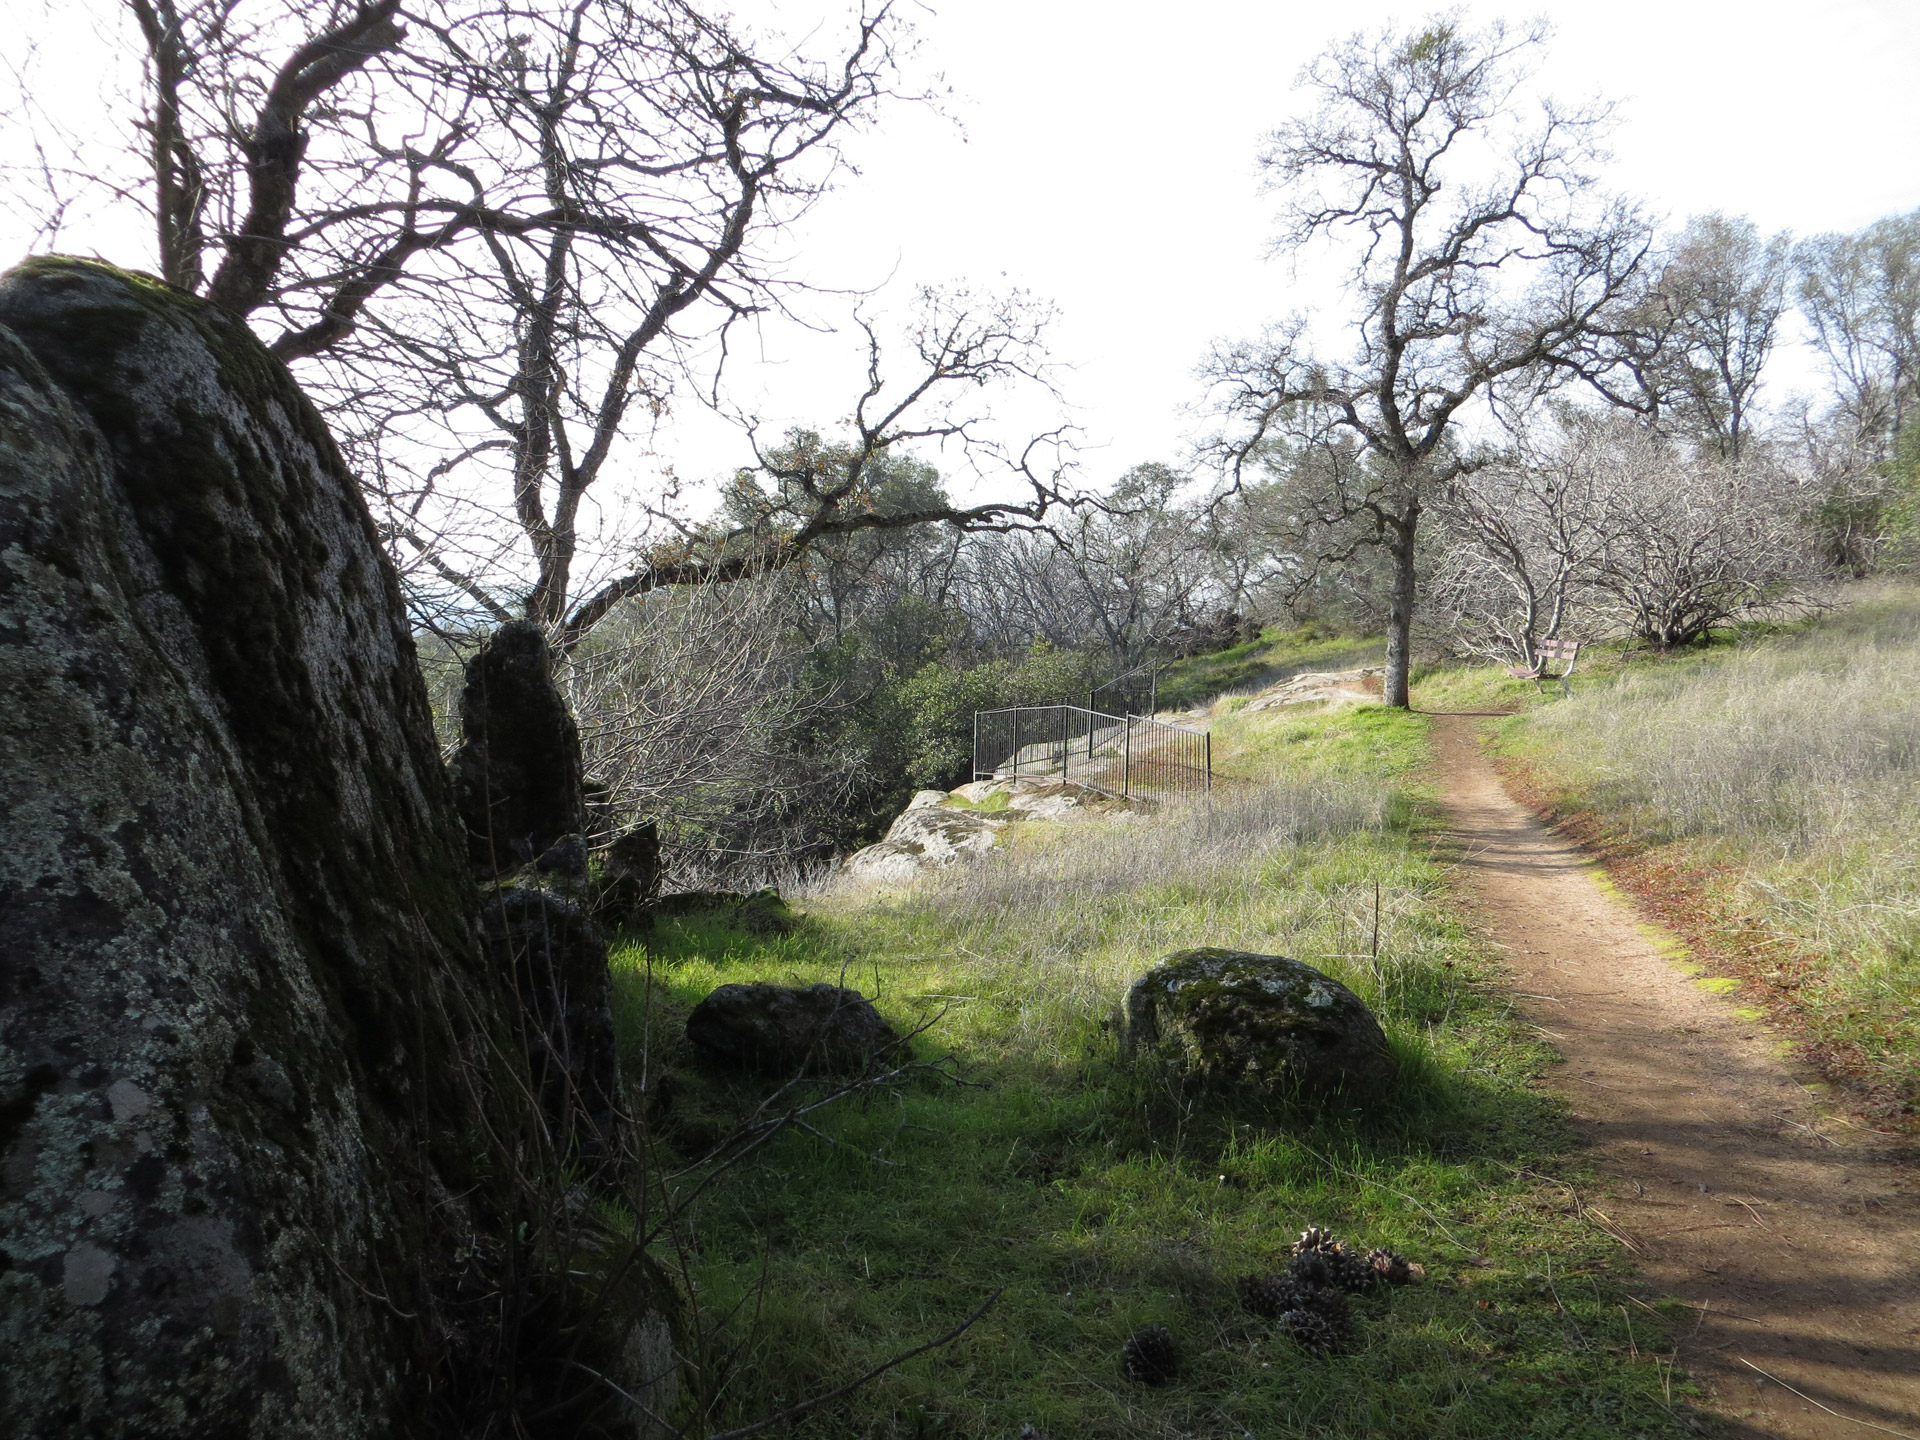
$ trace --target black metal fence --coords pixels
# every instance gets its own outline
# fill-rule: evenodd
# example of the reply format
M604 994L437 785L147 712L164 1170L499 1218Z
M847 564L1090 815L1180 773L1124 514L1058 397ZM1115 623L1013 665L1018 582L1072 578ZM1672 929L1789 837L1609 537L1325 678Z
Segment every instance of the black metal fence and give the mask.
M1113 678L1089 693L1089 708L1106 713L1152 715L1157 709L1157 680L1160 667L1156 661L1149 661Z
M976 712L974 723L974 779L1058 778L1124 797L1159 797L1202 792L1211 789L1211 734L1139 716L1115 715L1071 705L1022 707Z

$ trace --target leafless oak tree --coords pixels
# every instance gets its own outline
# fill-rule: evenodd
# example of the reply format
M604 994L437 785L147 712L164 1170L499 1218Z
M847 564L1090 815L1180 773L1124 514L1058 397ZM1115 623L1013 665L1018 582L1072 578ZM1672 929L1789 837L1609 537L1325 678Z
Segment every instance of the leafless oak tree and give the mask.
M805 648L794 627L798 588L774 577L731 585L653 591L594 631L559 672L571 709L578 718L588 771L607 786L610 828L618 832L648 819L660 823L677 882L690 889L717 873L766 868L794 848L797 814L837 806L852 784L854 760L809 741L834 702L826 686L805 682Z
M1407 704L1419 523L1430 494L1471 465L1456 430L1466 407L1509 385L1538 385L1580 362L1590 337L1635 285L1648 249L1646 229L1632 208L1596 194L1589 172L1604 114L1524 101L1525 59L1544 37L1537 29L1513 35L1499 23L1477 32L1443 16L1413 30L1349 39L1312 64L1301 81L1320 106L1277 132L1261 163L1291 204L1279 248L1296 251L1321 238L1345 243L1351 255L1351 346L1330 350L1303 318L1270 331L1260 341L1221 348L1208 369L1229 428L1218 449L1236 478L1277 440L1320 449L1344 434L1354 446L1350 462L1332 465L1306 519L1359 531L1390 556L1386 703Z
M1737 461L1690 450L1639 427L1620 425L1588 438L1606 490L1605 545L1591 567L1587 588L1596 621L1661 649L1687 644L1731 621L1808 603L1823 572L1812 543L1806 493L1766 450L1755 448Z
M1580 613L1599 564L1615 537L1614 483L1617 477L1604 441L1620 420L1567 410L1522 434L1513 455L1460 475L1435 494L1432 508L1439 539L1427 579L1429 616L1447 649L1533 666L1541 640L1597 637L1566 634L1571 620L1593 618Z
M525 612L572 645L618 601L657 585L723 580L785 562L821 536L942 519L962 526L1028 521L1050 501L1038 484L1019 503L886 517L859 512L857 476L813 474L810 511L770 548L713 547L675 509L671 485L637 507L675 537L618 558L604 547L583 578L584 521L595 486L632 470L632 440L697 380L710 397L729 326L784 304L793 287L767 246L832 183L843 138L893 97L900 25L888 0L852 10L804 47L757 35L686 0L364 0L304 6L289 0L123 0L146 57L117 156L16 146L34 161L9 170L9 189L56 225L75 186L146 208L162 277L250 320L321 402L362 476L403 571L468 615ZM915 339L919 368L902 388L873 369L855 421L861 466L891 446L938 438L982 450L977 415L957 420L943 396L1037 369L1038 314L1020 303L954 304L949 296L930 305Z

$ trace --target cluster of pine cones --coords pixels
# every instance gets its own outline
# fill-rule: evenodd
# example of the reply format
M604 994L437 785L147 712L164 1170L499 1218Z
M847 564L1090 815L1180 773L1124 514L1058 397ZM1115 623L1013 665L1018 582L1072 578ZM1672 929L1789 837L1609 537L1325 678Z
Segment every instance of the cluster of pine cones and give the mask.
M1244 1277L1237 1283L1240 1296L1248 1311L1278 1323L1279 1328L1307 1349L1324 1354L1343 1346L1354 1334L1348 1294L1367 1294L1384 1286L1414 1283L1423 1278L1425 1270L1388 1248L1361 1252L1317 1225L1304 1231L1293 1246L1287 1270L1277 1275ZM1156 1324L1138 1329L1125 1343L1121 1364L1128 1378L1155 1387L1177 1378L1181 1355L1167 1327ZM1036 1432L1022 1431L1022 1440L1050 1440Z
M1422 1277L1425 1271L1390 1249L1377 1249L1362 1253L1318 1226L1307 1228L1292 1248L1292 1257L1285 1272L1278 1275L1244 1277L1238 1287L1243 1302L1252 1313L1278 1322L1278 1326L1304 1347L1325 1354L1343 1345L1352 1337L1353 1323L1347 1295L1368 1293L1382 1286L1412 1283Z

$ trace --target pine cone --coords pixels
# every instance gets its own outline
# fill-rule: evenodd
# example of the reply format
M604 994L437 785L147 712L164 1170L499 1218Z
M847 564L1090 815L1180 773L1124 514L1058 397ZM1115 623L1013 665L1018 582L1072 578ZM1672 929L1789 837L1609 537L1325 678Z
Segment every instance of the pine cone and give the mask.
M1348 1293L1365 1294L1382 1282L1367 1256L1348 1248L1343 1244L1328 1256L1336 1287Z
M1162 1325L1155 1324L1138 1329L1128 1340L1123 1350L1123 1369L1130 1379L1152 1386L1164 1384L1176 1377L1179 1367L1179 1353L1170 1332Z
M1299 1239L1292 1248L1294 1254L1299 1255L1317 1251L1327 1251L1340 1248L1341 1243L1330 1230L1317 1226L1311 1226L1302 1232Z
M1236 1284L1243 1305L1249 1312L1266 1319L1275 1319L1286 1310L1296 1308L1311 1288L1302 1285L1289 1274L1271 1276L1244 1276Z
M1303 1348L1323 1354L1340 1347L1351 1334L1351 1323L1344 1310L1344 1299L1334 1292L1321 1292L1341 1303L1341 1318L1336 1319L1320 1307L1295 1309L1284 1312L1280 1318L1280 1326Z
M1333 1257L1327 1251L1316 1249L1296 1251L1287 1268L1287 1276L1301 1286L1312 1288L1338 1288L1338 1282L1336 1278Z
M1416 1283L1424 1277L1424 1267L1410 1262L1393 1250L1381 1248L1373 1250L1367 1258L1368 1265L1380 1283L1399 1285Z
M1321 1288L1301 1290L1296 1304L1287 1307L1289 1311L1309 1311L1322 1315L1343 1337L1352 1331L1351 1308L1344 1294L1337 1290Z

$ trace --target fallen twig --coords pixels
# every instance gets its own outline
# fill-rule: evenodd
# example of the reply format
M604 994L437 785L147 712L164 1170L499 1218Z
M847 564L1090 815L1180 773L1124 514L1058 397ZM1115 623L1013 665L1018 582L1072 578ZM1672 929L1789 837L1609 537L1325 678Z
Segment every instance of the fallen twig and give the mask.
M1593 1207L1581 1205L1578 1211L1580 1217L1634 1253L1640 1253L1640 1247L1626 1235L1623 1228L1609 1216ZM1576 1191L1576 1204L1578 1199Z
M1743 1364L1824 1412L1846 1421L1877 1431L1898 1437L1902 1440L1920 1440L1920 1437L1871 1422L1846 1415L1827 1406L1807 1395L1755 1365L1744 1357L1739 1357Z
M1814 1127L1792 1119L1786 1115L1775 1112L1774 1118L1781 1120L1787 1124L1806 1131L1824 1144L1830 1147L1835 1146L1836 1142L1818 1131Z

